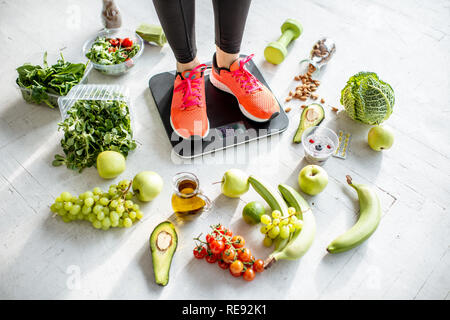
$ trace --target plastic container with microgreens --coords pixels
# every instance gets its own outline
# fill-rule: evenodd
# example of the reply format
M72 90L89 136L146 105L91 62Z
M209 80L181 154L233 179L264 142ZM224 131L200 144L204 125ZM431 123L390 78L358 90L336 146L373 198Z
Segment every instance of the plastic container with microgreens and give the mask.
M129 88L119 85L92 84L75 86L66 97L58 99L62 120L58 125L64 132L61 143L65 156L55 155L54 167L64 164L69 168L80 171L94 165L99 152L109 150L120 152L126 157L129 151L136 149L136 143L133 138L134 124L134 117L130 102Z

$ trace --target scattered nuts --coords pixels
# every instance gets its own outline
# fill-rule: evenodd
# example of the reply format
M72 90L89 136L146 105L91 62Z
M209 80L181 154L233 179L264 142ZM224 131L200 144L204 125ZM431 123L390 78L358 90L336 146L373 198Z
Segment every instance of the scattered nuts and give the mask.
M286 96L285 102L288 102L292 100L292 96L288 96L287 98Z
M331 108L333 112L335 112L339 111L339 109L335 107L332 106Z
M325 103L325 100L322 98L320 101L322 104Z
M291 107L289 107L285 109L285 112L288 113L291 111Z

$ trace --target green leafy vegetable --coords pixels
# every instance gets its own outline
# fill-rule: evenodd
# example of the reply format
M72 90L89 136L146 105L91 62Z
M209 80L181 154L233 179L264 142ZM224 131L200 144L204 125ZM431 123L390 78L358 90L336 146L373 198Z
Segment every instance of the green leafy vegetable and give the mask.
M378 78L377 74L372 72L359 72L350 78L341 93L341 102L350 118L363 123L372 125L379 124L388 119L392 113L395 100L394 92L391 86L387 83Z
M22 91L24 99L29 102L40 104L44 103L53 108L57 106L57 100L51 98L48 94L53 94L61 96L67 95L71 88L79 83L83 77L87 65L81 63L75 64L64 60L62 53L54 66L48 66L47 59L47 52L45 52L43 60L43 66L33 65L27 63L17 68L18 76L16 83L22 88L26 88L32 91L29 93Z
M52 164L58 166L65 164L68 168L81 171L85 168L95 165L98 154L103 151L108 150L116 151L121 153L126 157L129 151L136 148L136 144L132 137L133 137L128 106L124 101L116 100L78 100L68 111L68 118L58 124L60 129L64 130L64 136L60 143L66 156L55 155L55 159Z
M116 39L112 38L98 37L92 45L90 49L86 54L86 57L95 63L103 65L110 65L119 64L124 62L128 59L130 59L136 55L140 48L138 44L134 43L127 38L124 38L131 42L132 45L127 47L122 44L124 39Z

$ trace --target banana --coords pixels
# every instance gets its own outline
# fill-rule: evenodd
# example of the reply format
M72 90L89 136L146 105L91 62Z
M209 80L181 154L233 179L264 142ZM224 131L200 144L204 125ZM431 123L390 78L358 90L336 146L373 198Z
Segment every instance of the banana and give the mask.
M347 174L347 183L356 190L358 195L360 208L360 214L358 220L352 228L331 242L327 248L327 251L331 253L337 253L349 250L359 245L371 236L378 226L381 218L381 207L379 199L377 195L373 189L363 184L353 184L351 177Z
M288 208L281 195L277 191L272 189L269 185L254 176L250 175L248 179L249 182L258 194L265 200L272 210L279 210L282 214L282 216L288 216Z
M314 216L308 204L299 193L289 186L281 184L277 187L288 205L295 208L303 222L303 226L301 230L297 230L287 241L281 241L276 247L274 252L265 260L265 268L269 268L274 262L284 259L289 260L296 260L303 256L308 250L312 244L315 236L316 224Z

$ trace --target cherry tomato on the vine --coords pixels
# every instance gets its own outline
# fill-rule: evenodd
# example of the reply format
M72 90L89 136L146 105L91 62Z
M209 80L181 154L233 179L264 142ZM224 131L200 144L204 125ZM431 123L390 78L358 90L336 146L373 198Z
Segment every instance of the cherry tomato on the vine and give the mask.
M257 259L254 263L253 265L253 269L257 272L259 273L264 271L264 261L262 259Z
M198 259L202 259L206 256L207 252L206 248L202 246L197 246L193 251L194 257Z
M236 248L240 248L244 247L245 243L245 239L241 236L239 235L235 235L232 239L233 246Z
M217 234L222 234L223 236L225 228L223 225L218 224L218 225L215 226L215 230L214 233Z
M233 235L231 230L227 228L226 227L223 234L228 237L232 237L232 235Z
M244 272L243 276L244 280L248 281L252 281L254 279L255 275L255 273L253 269L251 268L246 268L248 269Z
M224 251L225 245L223 241L219 240L214 240L214 241L210 243L210 249L212 253L217 254L222 253L220 252Z
M206 242L209 244L216 239L215 238L215 237L210 234L207 234L206 237Z
M206 255L205 259L207 262L212 264L213 263L217 262L218 258L219 257L215 254L210 254Z
M221 259L222 260L219 260L218 264L220 268L224 269L228 269L230 265L230 263L228 263Z
M237 250L238 254L238 259L244 262L249 262L251 258L251 251L247 248L241 248Z
M230 271L233 275L237 276L237 275L241 276L240 275L244 267L244 265L241 260L237 260L232 263L231 263L230 267Z
M225 262L230 263L232 263L234 260L236 256L236 250L231 246L227 247L222 253L222 258Z

